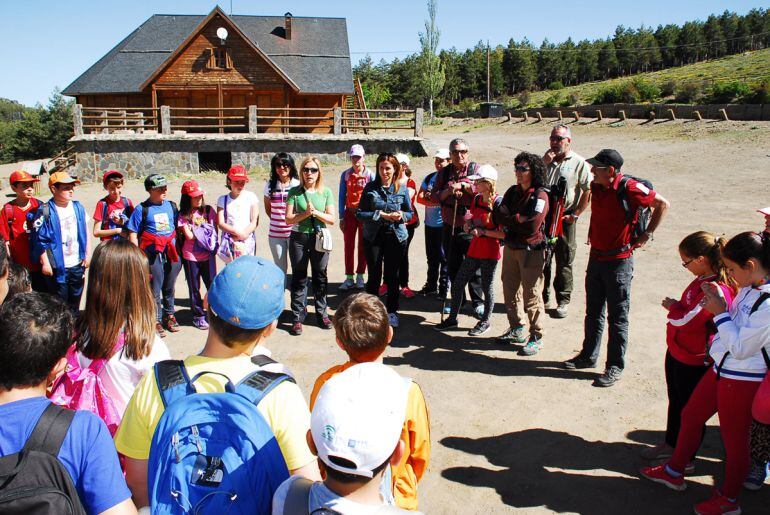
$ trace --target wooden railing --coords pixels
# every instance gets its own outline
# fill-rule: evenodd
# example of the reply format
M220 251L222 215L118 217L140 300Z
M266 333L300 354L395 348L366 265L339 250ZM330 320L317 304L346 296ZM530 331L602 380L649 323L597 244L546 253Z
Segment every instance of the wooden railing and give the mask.
M74 112L75 133L100 133L104 134L115 133L143 133L149 131L158 131L158 109L139 107L114 108L86 107L76 105Z

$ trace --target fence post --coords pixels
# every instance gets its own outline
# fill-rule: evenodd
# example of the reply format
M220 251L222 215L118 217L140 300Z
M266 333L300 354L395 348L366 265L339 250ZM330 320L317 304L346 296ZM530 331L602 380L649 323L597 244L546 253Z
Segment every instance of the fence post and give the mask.
M424 108L417 108L415 111L414 137L422 137L423 133Z
M676 120L676 116L674 110L669 108L668 111L668 113L670 120Z
M160 108L161 122L161 133L164 135L171 135L171 122L170 107L166 105L162 105Z
M719 109L719 112L723 121L729 121L729 118L727 114L726 109L722 108L724 109Z
M596 112L597 114L597 119L598 121L602 121L603 119L602 111L599 109L598 108Z
M543 121L542 113L539 111L538 111L535 113L539 123Z
M82 136L84 133L83 127L82 108L82 104L76 104L73 109L73 127L75 136Z
M625 110L619 110L619 120L621 121L625 121L626 119L626 115Z
M257 105L248 105L248 130L250 135L256 135L258 126L257 119Z
M529 117L528 112L524 111L523 114L523 122L527 122L529 121Z
M558 110L557 113L557 118L560 122L563 118L562 111L560 110Z
M577 110L575 111L573 111L573 117L575 122L579 122L580 116Z
M100 115L102 119L99 124L99 125L103 127L101 130L101 133L105 134L109 133L109 115L108 111L101 111Z
M693 116L695 120L702 120L702 116L700 112L701 111L695 110L693 112Z
M333 135L342 135L342 107L335 107L333 110Z

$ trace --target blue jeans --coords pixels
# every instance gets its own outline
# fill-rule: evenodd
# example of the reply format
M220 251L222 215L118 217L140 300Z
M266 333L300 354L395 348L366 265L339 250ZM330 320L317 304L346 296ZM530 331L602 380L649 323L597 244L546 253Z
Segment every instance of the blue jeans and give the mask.
M45 278L47 285L48 293L58 296L64 300L75 313L78 312L80 303L84 288L84 278L85 268L82 264L65 269L65 277L64 282L60 283L56 280L55 276L46 276Z
M174 262L170 261L164 253L157 254L153 253L148 256L150 272L151 277L150 282L156 304L156 310L157 320L160 321L165 317L173 315L175 310L175 283L178 275L181 269L181 261Z

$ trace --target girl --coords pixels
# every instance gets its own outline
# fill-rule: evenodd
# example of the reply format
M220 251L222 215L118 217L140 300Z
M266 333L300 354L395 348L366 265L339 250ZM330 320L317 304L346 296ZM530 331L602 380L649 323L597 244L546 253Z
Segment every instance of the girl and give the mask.
M493 287L495 270L501 257L500 242L505 236L492 218L492 210L501 199L496 193L497 170L490 165L482 165L470 179L474 180L477 193L471 204L464 230L473 236L468 252L451 287L451 310L448 318L435 327L440 330L458 326L457 316L463 301L463 290L477 270L481 271L482 286L484 291L484 314L474 328L468 332L468 336L480 336L490 329L490 320L494 305Z
M294 160L290 154L282 152L274 155L271 161L271 172L270 179L266 182L264 190L264 209L269 218L268 241L274 262L286 275L288 260L288 243L291 232L291 226L286 224L285 217L288 192L291 188L299 186L300 182Z
M259 219L259 210L258 197L252 192L244 189L249 178L243 166L237 165L230 168L227 176L226 187L230 190L229 194L220 196L217 202L217 214L218 226L221 231L221 240L219 248L219 256L227 263L243 255L255 255L255 240L254 235Z
M695 514L741 513L737 499L750 466L749 445L749 432L752 418L751 409L755 394L768 369L764 356L770 349L770 305L765 294L770 293L770 239L754 232L744 232L732 238L724 248L724 262L730 274L740 288L729 311L727 302L720 294L721 289L715 283L704 283L702 287L705 293L702 303L704 309L714 314L717 333L708 352L715 365L702 378L682 412L679 436L671 459L665 464L641 469L642 476L680 491L685 489L683 474L687 463L699 446L703 424L717 412L719 416L720 430L726 453L724 481L721 488L714 490L711 498L695 506Z
M289 241L289 257L292 271L291 292L291 307L293 315L293 322L290 334L299 336L302 332L302 324L306 315L307 272L308 262L311 267L316 313L320 326L325 329L332 329L332 323L327 314L327 269L330 253L316 250L316 241L318 229L334 224L335 217L333 199L331 190L323 185L323 177L319 157L305 157L301 164L300 186L290 189L287 200L285 223L293 226Z
M180 208L178 221L179 239L183 241L181 248L182 265L184 270L189 292L191 309L193 313L193 325L202 330L209 329L200 289L201 278L208 291L212 280L216 274L216 261L215 257L217 236L215 216L211 206L205 204L204 193L195 180L189 180L183 184L181 192Z
M366 290L370 294L377 295L384 274L387 291L386 304L390 325L397 328L399 324L398 312L399 302L399 271L406 252L408 236L406 223L414 216L407 188L400 184L402 170L399 161L393 154L385 153L378 156L375 167L377 172L376 178L364 188L356 216L364 222L363 233L367 263L369 267L369 273Z
M728 276L722 257L725 239L701 230L685 237L678 246L683 267L697 277L687 287L678 301L669 297L664 298L661 305L668 310L667 341L668 348L665 359L665 373L669 400L665 441L654 447L644 449L641 454L644 459L659 460L669 458L676 444L680 428L680 415L698 383L710 367L707 352L716 331L713 321L713 314L705 310L701 304L704 297L702 285L712 283L718 287L728 306L732 303L735 284ZM693 468L690 462L688 469Z
M399 271L399 284L401 293L405 298L410 299L416 295L408 286L409 280L409 248L414 235L415 231L419 226L419 218L417 210L413 210L412 217L406 225L408 235L405 253ZM404 154L397 154L396 157L400 164L403 172L401 182L407 189L411 205L414 207L417 190L415 181L411 178L412 172L409 166L410 162L409 157Z

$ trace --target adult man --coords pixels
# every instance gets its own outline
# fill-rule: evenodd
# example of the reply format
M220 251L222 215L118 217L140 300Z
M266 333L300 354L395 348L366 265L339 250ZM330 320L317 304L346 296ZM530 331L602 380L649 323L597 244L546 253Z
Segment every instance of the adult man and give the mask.
M357 219L355 215L364 187L374 178L373 173L366 169L364 148L359 143L351 146L349 153L351 167L344 171L340 178L338 203L339 209L340 228L344 237L344 257L346 280L340 285L339 290L347 291L354 288L361 289L365 287L363 275L366 269L366 260L363 248L362 222ZM357 248L358 265L355 269L357 276L354 282L354 260ZM358 244L356 248L356 237L358 237Z
M441 299L446 297L448 289L448 278L447 263L442 241L443 223L440 204L432 199L432 194L438 172L450 163L449 149L439 149L434 156L434 165L435 171L427 175L423 181L417 196L417 203L425 205L425 215L424 219L425 231L425 247L428 267L426 283L418 293L422 295L430 295L438 293Z
M592 368L596 366L603 331L606 305L609 333L607 360L604 374L595 380L594 386L608 387L620 380L624 366L624 356L627 345L631 282L633 274L633 251L643 246L650 240L669 206L669 202L658 193L630 177L624 177L620 171L623 164L623 158L616 150L606 149L587 161L591 165L594 177L591 187L591 217L589 229L590 255L586 275L586 301L585 332L582 350L578 355L564 363L565 368L572 369ZM643 233L635 236L634 231L639 214L639 208L652 208L649 224Z
M588 207L590 200L590 184L592 179L590 167L586 165L584 158L571 150L571 129L560 123L553 128L550 137L550 148L543 157L547 170L548 185L552 187L563 177L566 181L563 222L563 233L556 241L553 254L555 258L555 268L552 275L552 265L550 260L545 264L543 298L545 305L549 303L551 278L553 274L553 285L557 307L550 315L555 318L565 318L573 287L572 265L574 260L576 248L576 224L580 216Z
M453 281L467 253L473 235L464 232L464 217L475 195L472 182L468 177L474 173L477 167L476 163L470 161L468 145L462 138L455 138L449 143L450 163L438 172L431 195L432 199L441 205L442 211L444 248L448 261L449 280ZM480 273L477 271L469 283L469 291L475 315L479 319L483 316L484 308L483 304Z

